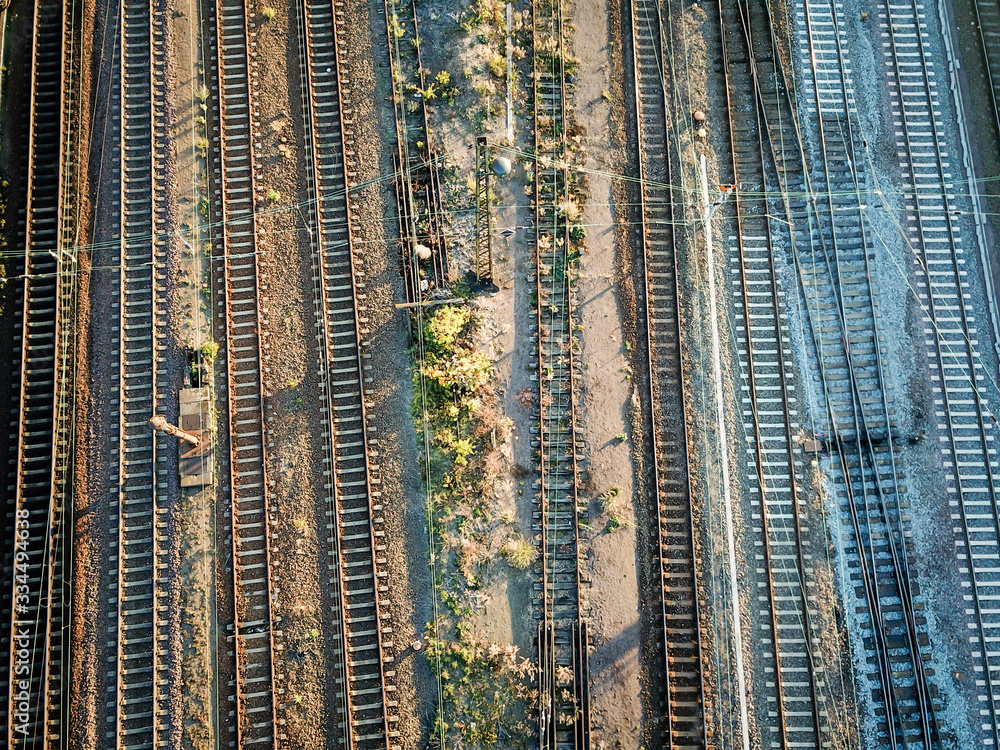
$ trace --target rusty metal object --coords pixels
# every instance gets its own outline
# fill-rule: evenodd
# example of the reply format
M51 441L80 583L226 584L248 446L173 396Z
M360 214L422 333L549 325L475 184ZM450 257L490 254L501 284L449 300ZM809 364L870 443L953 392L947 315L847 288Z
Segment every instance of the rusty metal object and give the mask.
M177 427L169 423L163 415L157 414L149 420L154 429L167 434L176 436L182 440L190 443L195 446L199 445L200 439L189 433L185 432Z

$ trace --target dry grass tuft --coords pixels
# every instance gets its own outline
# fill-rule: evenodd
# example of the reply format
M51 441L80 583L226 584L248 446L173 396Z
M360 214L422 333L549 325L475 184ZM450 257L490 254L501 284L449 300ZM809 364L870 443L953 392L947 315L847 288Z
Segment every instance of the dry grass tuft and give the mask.
M521 570L525 570L533 564L538 557L538 553L533 543L523 537L509 538L502 549L503 554L509 563L514 567Z

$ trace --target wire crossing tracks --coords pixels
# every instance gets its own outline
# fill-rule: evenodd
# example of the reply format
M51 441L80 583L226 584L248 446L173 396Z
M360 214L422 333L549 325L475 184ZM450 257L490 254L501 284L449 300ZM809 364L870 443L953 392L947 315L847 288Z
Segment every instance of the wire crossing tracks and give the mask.
M955 198L950 194L955 142L946 136L922 4L914 2L886 3L880 13L885 61L890 71L891 104L898 151L909 190L906 199L906 238L915 254L917 288L923 309L924 330L945 470L949 485L959 560L965 578L969 641L973 644L984 746L999 745L1000 655L993 633L1000 627L1000 611L995 604L1000 595L1000 510L997 499L997 468L993 418L982 388L985 381L978 345L978 331L972 310L960 228L954 216ZM994 8L987 19L993 32L981 28L994 86L998 81L993 75L997 61L988 55L998 42L995 33L1000 24ZM976 3L984 20L983 3Z
M752 470L751 491L760 503L752 527L760 585L767 594L759 595L758 626L764 651L770 661L768 685L776 694L765 696L767 720L761 720L765 745L820 748L831 743L824 664L814 643L812 594L815 584L810 553L806 552L808 520L798 483L802 464L801 448L792 440L799 427L791 345L772 237L784 234L768 216L767 192L781 192L773 162L765 160L767 116L755 85L756 72L738 2L721 5L732 161L720 168L721 179L741 186L736 198L736 234L731 237L731 266L738 318L737 330L744 426Z
M340 4L324 0L302 0L299 10L304 96L307 112L310 203L309 216L312 245L325 417L328 421L326 455L330 537L331 609L336 619L336 686L343 744L352 748L391 748L398 745L392 685L387 682L395 673L387 668L390 629L384 596L387 590L381 510L374 439L370 438L364 395L364 355L356 264L353 251L346 160L350 132L342 97L346 76L342 73L339 36L345 24Z
M561 0L534 0L533 13L535 133L535 233L540 403L540 495L544 617L539 629L540 740L542 748L589 748L589 691L587 626L581 612L580 591L577 450L574 380L573 293L570 275L571 247L567 214L571 190L566 162L567 93L564 62L566 53Z
M120 340L119 471L115 480L110 527L118 532L115 647L116 659L115 725L107 736L121 748L160 746L166 711L164 689L170 675L162 657L168 652L167 634L159 619L168 607L160 577L168 562L159 546L158 491L166 488L166 470L149 420L165 400L157 379L156 267L165 261L159 237L163 225L157 221L156 176L153 103L157 96L152 77L162 75L162 69L154 61L154 37L153 20L149 0L127 0L122 6L120 59L122 157L121 162Z
M227 410L230 456L230 475L236 676L235 683L235 732L237 749L276 743L274 645L275 633L272 626L269 509L266 478L260 329L261 315L256 248L255 189L250 88L254 79L250 68L247 21L248 11L242 0L217 0L215 21L217 69L219 159L214 172L221 177L215 187L215 202L220 212L221 232L213 239L217 278L222 282L219 316L224 325L227 378Z
M429 125L424 95L427 85L420 55L415 0L384 0L397 134L397 152L395 156L396 188L403 269L408 302L418 302L422 295L448 284L448 265L442 225L443 211L439 171L439 157L431 150Z
M665 83L664 27L658 0L633 0L629 14L635 91L642 241L644 297L646 306L649 398L654 449L652 459L657 497L657 526L656 559L660 573L665 725L668 748L706 748L701 632L698 606L691 491L687 452L686 409L683 388L676 246L674 237L673 170L668 132L668 103Z
M69 74L77 72L75 53L76 19L68 4L41 0L34 7L26 248L21 296L20 396L17 433L18 441L12 525L14 543L13 570L3 599L9 659L3 671L7 689L3 709L6 719L6 745L13 748L43 748L64 742L69 646L63 634L69 623L69 599L63 588L70 551L70 497L74 363L73 319L75 303L75 261L66 248L66 239L72 237L68 210L64 214L64 195L73 194L71 159L75 158L74 96Z

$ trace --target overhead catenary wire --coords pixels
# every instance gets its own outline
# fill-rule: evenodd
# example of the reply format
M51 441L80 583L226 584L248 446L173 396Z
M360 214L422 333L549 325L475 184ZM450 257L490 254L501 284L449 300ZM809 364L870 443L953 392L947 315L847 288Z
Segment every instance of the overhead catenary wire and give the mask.
M836 191L818 191L811 188L803 191L780 190L767 192L765 196L735 186L737 193L743 198L774 197L790 200L800 198L812 201L829 197L838 197L854 195L854 190ZM258 217L295 210L308 209L320 201L342 197L340 190L327 192L318 198L274 206L256 211ZM552 164L559 166L564 166L572 172L599 175L630 182L641 182L637 177L604 170L587 169L569 164ZM375 184L397 179L401 172L383 173L377 177L351 186L349 191L358 191ZM117 240L104 242L78 243L67 249L71 254L114 246ZM221 229L226 221L204 221L191 228L189 235ZM881 197L885 209L893 211L885 196L908 197L914 194L904 190L887 191L880 189L874 192ZM654 187L666 188L676 191L684 191L684 187L656 181L642 180ZM23 258L23 250L0 251L0 257ZM441 212L450 216L458 216L474 212L473 208ZM631 204L588 202L583 206L626 206ZM696 217L672 224L680 226L690 226L700 220ZM528 159L535 159L532 153L507 149ZM1000 181L999 177L965 181L970 184L991 180ZM0 278L0 280L9 280L24 277L20 275L12 275ZM950 181L940 187L959 185L964 181ZM521 229L526 227L515 225L511 227L498 226L498 231L507 228ZM369 221L382 223L392 220L386 217ZM110 266L89 266L87 270L99 270ZM601 227L605 224L580 224L585 227ZM616 220L615 224L625 226L631 223ZM510 204L514 207L527 208L522 204ZM285 229L269 233L274 234L290 230ZM991 212L983 215L999 215ZM923 188L934 185L927 183Z

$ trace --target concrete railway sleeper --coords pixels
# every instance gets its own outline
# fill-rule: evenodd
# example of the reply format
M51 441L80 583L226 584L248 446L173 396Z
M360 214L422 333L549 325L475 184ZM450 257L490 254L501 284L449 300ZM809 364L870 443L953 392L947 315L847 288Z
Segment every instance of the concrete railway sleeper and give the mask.
M302 0L298 5L298 32L306 122L308 184L312 199L308 210L309 234L312 251L319 365L322 380L327 478L330 555L329 572L330 609L337 623L332 669L336 672L336 702L343 746L354 748L393 748L399 745L390 650L392 646L387 597L388 588L377 464L376 440L371 435L364 395L365 363L363 319L352 238L347 159L351 135L344 103L345 76L339 51L345 22L341 3L330 0Z
M43 749L65 741L68 724L69 641L65 636L70 620L69 583L72 533L71 490L74 421L76 260L70 249L76 232L70 198L76 198L77 180L76 161L79 58L78 49L82 18L78 4L42 0L34 4L26 223L18 316L20 355L14 379L19 385L13 431L17 438L17 459L9 478L13 489L10 562L11 577L4 581L3 614L9 656L2 670L7 747Z
M833 466L847 519L855 531L856 554L871 623L871 635L864 645L876 655L879 688L871 699L885 704L886 724L880 728L888 746L918 741L931 748L935 730L922 652L928 645L924 623L915 606L916 586L909 572L909 551L902 528L901 486L896 468L889 400L884 391L875 307L876 294L866 270L871 258L857 196L859 192L846 94L841 97L844 113L825 113L819 106L805 124L813 128L818 149L809 159L803 150L802 125L796 119L784 81L785 72L778 55L768 6L741 9L746 49L753 62L755 88L767 127L767 145L778 168L781 200L777 207L795 228L788 237L801 288L811 339L813 366L820 370L833 447L840 464ZM829 47L815 50L810 36L808 50L820 57ZM826 195L825 210L816 198L794 197ZM889 566L875 564L876 559L892 561Z
M256 78L251 69L248 23L251 13L244 0L216 0L213 16L217 65L214 83L218 110L211 113L219 145L211 168L218 181L211 187L221 229L212 239L215 278L219 281L217 326L225 344L226 389L224 395L229 448L228 490L231 501L231 536L233 612L232 638L235 667L230 721L222 730L231 735L237 749L278 744L282 738L277 717L275 660L275 640L280 637L272 610L270 506L266 461L261 355L262 310L259 286L255 212L257 203L251 93Z
M675 198L669 186L675 185L673 157L668 130L670 104L666 88L665 50L669 50L660 4L654 0L633 0L627 18L632 49L632 82L635 91L636 155L640 187L637 191L640 215L643 301L647 349L646 400L653 444L651 459L656 508L655 564L660 576L661 662L664 682L662 728L666 747L673 749L708 747L708 729L705 717L705 693L694 540L691 485L687 449L687 406L683 388L678 268L675 239Z
M922 3L885 4L880 19L890 43L885 60L893 72L892 112L898 148L909 183L907 238L916 253L917 290L924 308L926 345L938 411L938 428L947 438L941 450L951 492L960 562L973 606L967 609L970 642L980 663L975 666L982 717L981 730L984 747L1000 744L998 716L1000 657L990 633L1000 626L1000 612L991 604L1000 594L1000 577L996 565L1000 543L1000 508L997 497L997 461L995 456L992 415L984 394L984 369L978 349L976 321L970 309L969 284L965 277L962 240L954 214L955 197L949 195L952 159L939 116L941 105L933 83L935 65L927 44ZM995 37L981 28L992 86L996 85L997 60L989 58L989 50L997 51ZM986 16L987 2L976 2L977 11L995 32L1000 26L996 15ZM905 60L907 72L905 86L901 72Z
M777 176L765 159L765 127L752 69L737 3L722 3L720 13L730 126L731 160L720 169L720 178L741 187L736 196L734 245L731 251L738 320L737 346L739 351L744 428L748 435L747 453L755 466L751 490L760 501L759 524L752 524L760 544L758 574L765 580L767 596L760 596L759 631L770 634L761 639L773 662L775 696L767 696L767 714L774 722L766 722L764 742L772 745L820 748L832 743L826 670L815 641L813 594L815 586L811 556L805 551L807 518L797 476L803 465L802 449L793 438L799 428L790 339L771 234L781 234L773 221L768 218L767 193L777 188Z
M168 610L162 573L168 565L160 531L160 493L167 489L166 450L161 450L164 439L150 428L149 417L165 408L169 394L158 377L163 321L157 311L156 290L164 285L160 276L167 257L162 237L164 216L158 172L160 153L155 105L162 100L164 71L154 41L163 38L162 31L154 28L154 14L148 0L127 0L120 16L119 100L120 132L124 146L121 156L119 307L119 469L113 487L112 517L108 527L117 529L118 545L113 584L116 624L110 646L116 666L112 707L113 725L106 737L120 748L152 748L165 746L168 714L169 651L168 634L160 615Z

